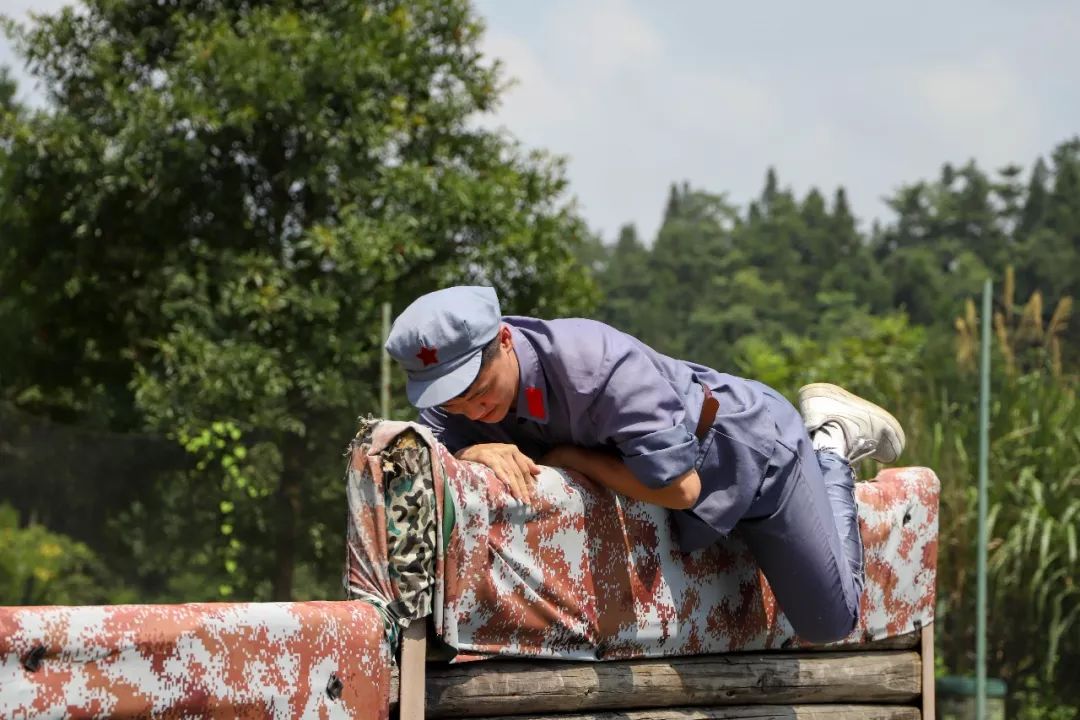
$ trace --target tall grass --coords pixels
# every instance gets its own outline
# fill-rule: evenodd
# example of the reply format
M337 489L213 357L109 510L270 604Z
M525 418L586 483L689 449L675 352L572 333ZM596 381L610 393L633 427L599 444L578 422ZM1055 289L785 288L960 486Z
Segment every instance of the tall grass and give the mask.
M1043 296L1036 290L1022 306L1016 302L1014 270L1008 266L993 321L996 372L992 401L988 534L989 615L988 636L991 666L1016 689L1035 687L1072 704L1080 701L1080 687L1063 672L1080 658L1080 591L1077 538L1080 515L1080 414L1076 375L1066 375L1061 343L1072 311L1072 297L1062 297L1046 323ZM971 403L951 404L938 393L927 402L925 416L910 423L917 430L909 457L918 457L942 474L942 537L939 581L946 621L941 643L949 665L958 672L971 670L973 641L973 580L976 511L972 458L978 423ZM967 301L964 315L956 320L956 361L961 374L950 381L957 388L966 376L973 385L979 325L973 301Z
M1076 398L1077 380L1042 370L1020 375L999 372L992 389L989 472L988 561L988 660L991 672L1019 688L1034 678L1042 688L1055 688L1063 701L1076 701L1080 692L1063 670L1080 662L1080 584L1078 580L1078 525L1080 521L1080 405ZM966 673L974 671L974 627L977 512L976 461L978 434L977 404L971 392L958 399L945 389L936 389L911 404L905 423L910 441L904 462L932 467L942 480L939 562L939 647L951 672Z

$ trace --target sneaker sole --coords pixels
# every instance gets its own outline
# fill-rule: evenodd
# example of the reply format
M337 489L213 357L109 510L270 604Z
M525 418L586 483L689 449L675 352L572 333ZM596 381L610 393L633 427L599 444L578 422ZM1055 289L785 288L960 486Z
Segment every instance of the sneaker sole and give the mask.
M875 454L874 458L882 462L889 463L895 461L906 445L906 436L898 420L890 413L878 405L853 394L836 385L828 383L812 383L801 388L799 392L800 405L806 399L821 397L841 401L857 407L867 412L880 416L893 431L899 439L900 447L892 449L895 451L892 457L887 459L879 457Z

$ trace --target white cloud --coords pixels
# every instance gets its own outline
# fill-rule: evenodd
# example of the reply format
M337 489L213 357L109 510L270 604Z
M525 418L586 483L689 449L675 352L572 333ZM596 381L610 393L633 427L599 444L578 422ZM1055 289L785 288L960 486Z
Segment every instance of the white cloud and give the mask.
M573 111L573 102L564 90L545 68L533 49L521 39L509 33L489 30L484 39L483 48L485 54L502 62L505 76L512 82L512 86L503 94L497 116L487 120L486 124L502 125L516 132L538 123L565 122Z
M749 79L734 72L726 72L721 68L683 72L669 66L664 69L672 79L652 88L654 101L662 108L664 120L677 132L729 142L766 141L778 130L782 120L781 107L777 97L762 82Z
M780 130L778 101L760 80L729 68L689 68L678 63L657 26L627 0L606 0L598 3L559 3L537 23L525 22L516 27L492 24L484 44L485 52L501 58L509 75L518 80L490 124L502 125L527 144L569 156L572 187L591 226L611 238L622 223L634 221L649 239L659 222L669 182L685 179L700 184L717 172L747 162L738 156L748 147L760 145Z
M27 20L29 13L47 14L53 12L66 5L73 5L72 0L0 0L0 14L10 17L18 21Z
M654 63L661 56L664 47L663 38L647 20L628 0L593 0L589 2L565 2L556 7L547 39L560 45L568 58L572 58L577 77L587 76L600 80Z
M914 80L915 101L928 112L927 122L951 139L959 140L966 136L984 139L989 145L1007 150L1012 149L1017 138L1024 137L1034 129L1036 123L1032 115L1037 106L1033 98L1029 97L1016 70L996 57L963 65L957 64L930 68L916 72Z

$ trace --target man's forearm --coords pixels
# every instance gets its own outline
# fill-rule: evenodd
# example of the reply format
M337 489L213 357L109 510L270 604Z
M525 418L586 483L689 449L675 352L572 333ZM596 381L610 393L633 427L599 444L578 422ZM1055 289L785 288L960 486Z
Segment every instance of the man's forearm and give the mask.
M620 494L634 499L672 509L687 509L695 503L700 492L700 482L696 470L692 469L663 488L653 489L643 484L618 456L574 446L565 446L552 456L555 464L578 472Z

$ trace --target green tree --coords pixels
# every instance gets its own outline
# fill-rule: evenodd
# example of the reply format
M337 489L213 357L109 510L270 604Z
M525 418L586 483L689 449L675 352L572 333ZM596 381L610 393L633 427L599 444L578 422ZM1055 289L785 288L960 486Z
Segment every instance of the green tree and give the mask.
M661 310L651 303L643 303L641 299L650 297L656 288L652 270L652 257L650 251L640 241L635 227L629 223L621 228L616 243L610 250L609 258L603 272L598 278L598 286L604 301L597 314L597 318L622 330L643 338L655 336L662 323Z
M22 310L27 339L4 373L4 394L22 407L57 418L125 430L146 427L183 440L202 468L163 480L150 500L131 508L126 518L142 523L141 568L162 577L177 539L192 538L194 566L221 570L201 586L252 597L292 597L298 557L315 561L302 572L335 586L341 536L340 454L357 415L376 407L380 304L390 300L398 309L422 291L458 281L495 284L508 311L553 314L588 308L593 287L575 255L586 228L563 196L566 185L561 161L523 149L503 135L478 128L470 119L494 107L501 86L498 66L487 62L477 47L483 29L465 0L276 2L90 0L78 13L70 8L12 30L18 45L46 89L51 108L3 126L10 157L0 190L0 287Z
M1044 225L1047 212L1048 200L1048 184L1049 172L1045 161L1040 157L1036 161L1033 167L1027 188L1026 196L1017 230L1021 238L1025 237Z
M885 276L891 279L893 304L906 309L915 322L934 325L957 314L966 296L975 293L991 267L1005 265L1012 250L1012 241L1008 233L1011 220L1000 212L1001 199L994 195L995 185L972 162L959 169L945 165L937 182L918 182L902 188L888 202L897 214L897 221L883 229L874 243Z
M1053 152L1054 170L1054 179L1049 199L1049 204L1046 221L1049 226L1076 242L1080 242L1080 202L1076 199L1080 197L1080 138L1075 138L1057 146Z
M882 291L885 282L878 264L874 262L868 245L857 229L856 220L850 210L845 190L841 186L835 192L831 209L827 208L823 196L815 189L811 189L802 203L801 213L804 226L803 237L798 243L807 249L801 254L805 272L802 288L813 289L818 293L846 293L859 303L868 303L876 310L884 310L889 306L887 294ZM816 301L812 306L819 319L826 307Z
M17 322L0 323L0 387L4 381L4 369L14 364L14 356L19 345L17 329L22 324ZM0 65L0 123L7 123L9 115L20 111L15 98L17 90L17 84L6 67ZM14 319L17 313L16 305L4 294L0 294L0 317ZM0 142L0 188L4 187L2 180L4 175L7 158L6 148ZM0 246L0 260L3 259L2 246Z
M1025 196L1025 190L1022 179L1023 168L1017 164L1009 164L999 170L999 179L993 184L992 192L997 201L997 211L1001 217L1003 226L1014 245L1018 238L1018 227L1022 219Z
M17 84L11 76L9 69L4 66L0 66L0 112L5 112L10 111L16 108L15 96L17 91Z
M801 203L789 189L780 187L777 173L770 167L760 199L752 203L745 218L732 225L725 253L703 267L707 273L706 292L697 294L698 305L692 314L693 335L702 350L711 349L711 353L698 355L728 367L736 360L735 345L743 338L755 336L771 343L779 342L787 333L802 333L817 320L814 296L825 284L826 268L832 268L840 259L834 223L819 192L813 189Z
M703 361L713 355L702 344L702 336L690 319L699 307L723 307L725 299L712 293L714 279L724 274L733 249L733 233L738 221L736 212L724 196L693 190L685 185L669 197L668 211L652 248L647 283L651 284L646 295L650 309L643 317L650 323L641 338L668 354Z

